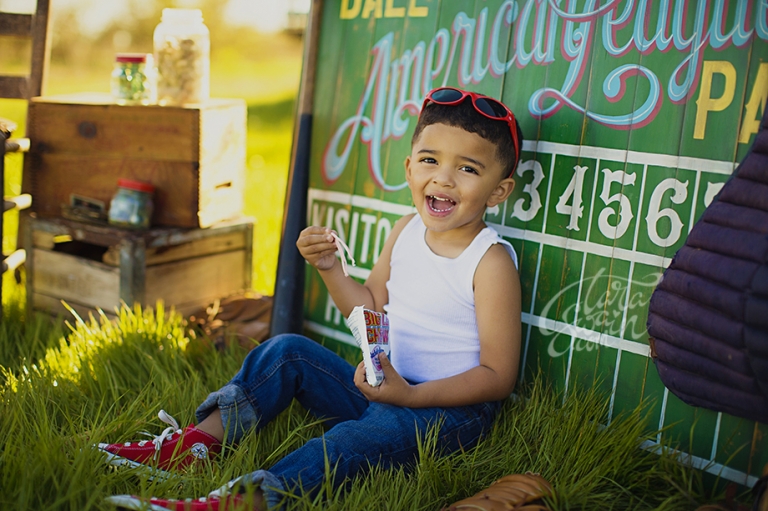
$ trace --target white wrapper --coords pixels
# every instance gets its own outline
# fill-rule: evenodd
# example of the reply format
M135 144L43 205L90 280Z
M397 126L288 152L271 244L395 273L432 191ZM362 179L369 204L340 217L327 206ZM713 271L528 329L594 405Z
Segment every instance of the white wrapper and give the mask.
M363 359L366 370L366 378L369 384L374 387L380 385L384 379L384 374L378 359L378 354L383 352L389 357L390 352L388 335L389 327L388 318L386 314L366 309L361 306L354 308L346 322L363 354Z

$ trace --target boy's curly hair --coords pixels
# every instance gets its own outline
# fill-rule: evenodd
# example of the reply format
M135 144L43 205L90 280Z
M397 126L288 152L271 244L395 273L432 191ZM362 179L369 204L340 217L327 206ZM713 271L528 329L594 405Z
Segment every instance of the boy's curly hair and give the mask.
M504 177L510 177L516 168L520 155L515 154L514 145L508 125L505 121L497 121L486 117L477 112L471 102L471 98L467 97L464 101L456 105L443 105L430 102L421 112L411 140L412 145L416 142L421 133L427 126L439 123L460 128L471 133L475 133L494 144L497 149L496 157L505 170ZM522 148L523 138L521 130L516 120L517 133L520 146Z

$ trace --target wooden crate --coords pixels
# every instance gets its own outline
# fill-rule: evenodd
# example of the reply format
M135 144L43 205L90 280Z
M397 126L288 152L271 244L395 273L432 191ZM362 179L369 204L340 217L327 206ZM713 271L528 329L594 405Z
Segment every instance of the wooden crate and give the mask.
M218 299L249 289L251 284L253 221L246 219L223 223L204 229L156 228L145 231L134 231L61 219L42 219L32 217L26 225L24 236L27 253L27 293L28 307L53 313L67 313L62 300L82 315L99 308L110 315L123 302L130 305L137 303L154 306L159 299L186 315Z
M117 189L118 178L149 180L156 186L154 226L207 227L219 221L241 215L244 201L247 109L244 101L237 99L212 99L201 105L178 107L143 106L122 106L115 104L108 94L75 94L33 98L29 104L28 131L33 146L25 162L23 189L33 196L32 210L40 217L57 217L62 215L62 206L68 204L72 193L102 201L107 205Z

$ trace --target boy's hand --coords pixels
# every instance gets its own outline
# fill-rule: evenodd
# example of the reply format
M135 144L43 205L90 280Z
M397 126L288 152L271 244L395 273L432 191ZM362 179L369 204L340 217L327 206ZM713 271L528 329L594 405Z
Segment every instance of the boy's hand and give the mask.
M337 249L330 229L325 227L317 227L311 226L306 228L301 232L296 244L299 251L306 261L319 270L324 271L332 269L337 262L336 253Z
M361 361L356 370L354 378L354 382L356 386L365 396L369 401L401 406L409 406L415 388L409 384L405 379L400 376L392 365L385 353L379 353L378 358L384 374L384 380L379 386L374 387L369 384L366 379L366 372L364 362Z

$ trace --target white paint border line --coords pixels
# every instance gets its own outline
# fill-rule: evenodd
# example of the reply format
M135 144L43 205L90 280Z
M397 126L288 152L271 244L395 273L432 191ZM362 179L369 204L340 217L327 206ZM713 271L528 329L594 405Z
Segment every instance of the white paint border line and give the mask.
M613 246L606 245L534 231L494 224L490 224L502 236L523 241L530 241L553 247L577 251L587 254L597 255L611 259L615 258L629 262L639 263L654 267L665 268L671 263L671 258Z
M357 347L357 344L353 336L318 323L313 321L305 320L304 323L304 327L308 330L312 331L326 337Z
M522 313L522 322L535 327L543 328L551 332L575 337L602 346L618 349L646 357L650 357L650 346L637 342L623 339L584 328L526 313ZM308 320L304 322L306 329L322 335L356 346L354 339L351 335L313 321Z
M758 478L741 471L725 466L719 463L686 453L682 451L676 451L677 458L680 463L684 465L689 465L695 468L751 488L756 484ZM658 455L661 448L660 444L646 439L640 446L643 449Z
M700 158L625 150L591 146L584 146L543 141L524 141L523 150L539 153L608 160L636 164L646 164L656 166L728 175L732 174L738 163L719 160L712 160Z
M646 357L650 357L650 348L648 345L606 334L585 328L527 313L522 313L522 322L547 331L570 336L596 344L640 355Z
M321 200L342 205L349 205L360 208L373 210L379 212L403 216L417 211L414 206L409 206L357 195L352 195L346 192L342 192L310 188L308 191L308 203L310 207L313 201L317 200ZM308 210L311 213L311 206Z

